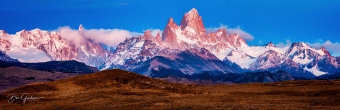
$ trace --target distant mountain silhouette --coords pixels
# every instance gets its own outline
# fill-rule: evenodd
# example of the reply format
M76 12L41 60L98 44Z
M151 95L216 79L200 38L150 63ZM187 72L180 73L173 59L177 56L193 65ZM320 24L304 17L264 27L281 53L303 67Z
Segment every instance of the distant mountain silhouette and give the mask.
M54 72L54 71L66 73L77 73L81 74L86 73L91 73L98 72L98 70L97 68L88 66L84 63L73 60L69 60L71 61L53 61L37 63L28 63L14 62L10 62L0 61L0 67L4 68L13 66L15 67L19 67L31 69L42 71Z

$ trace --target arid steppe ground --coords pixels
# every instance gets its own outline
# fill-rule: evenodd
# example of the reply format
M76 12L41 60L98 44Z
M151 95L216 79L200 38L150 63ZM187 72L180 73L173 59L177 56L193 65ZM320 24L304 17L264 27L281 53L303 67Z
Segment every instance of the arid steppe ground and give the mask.
M108 70L93 74L77 76L52 82L38 83L28 85L7 91L1 94L0 99L0 109L41 109L45 110L49 109L53 110L66 109L273 109L277 110L282 109L340 109L340 80L336 80L328 81L324 80L306 81L294 81L271 83L231 84L233 85L193 85L172 83L150 78L125 71L119 70ZM19 96L24 93L26 93L35 97L46 97L35 100L27 100L24 104L22 99L17 99L12 103L8 103L9 95L16 94Z
M0 68L0 93L13 88L36 82L47 82L52 80L56 80L60 79L69 78L77 75L77 74L57 72L38 71L38 70L29 69L18 67L8 67L6 68ZM33 77L33 81L32 79Z

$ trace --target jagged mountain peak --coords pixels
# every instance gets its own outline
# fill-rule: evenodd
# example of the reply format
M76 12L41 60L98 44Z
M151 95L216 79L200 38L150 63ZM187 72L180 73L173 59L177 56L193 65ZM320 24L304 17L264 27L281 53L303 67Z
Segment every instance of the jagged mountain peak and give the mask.
M16 33L18 35L24 35L35 34L48 33L50 32L46 31L45 31L38 28L32 30L28 30L24 29Z
M247 45L242 37L237 34L233 33L229 35L228 34L226 30L227 29L222 28L215 32L210 32L212 33L207 34L204 26L202 21L202 17L200 16L199 15L196 9L191 9L188 13L184 14L184 15L181 22L179 26L175 23L173 22L173 18L170 18L164 30L162 35L162 39L166 45L164 46L174 49L185 49L198 47L203 48L203 47L216 54L222 51L231 47L242 47L247 46Z
M82 33L84 29L82 25L83 24L80 24L78 29L80 33Z
M5 34L7 33L3 30L0 30L0 34Z
M264 53L273 54L278 54L278 52L273 50L269 50Z
M225 33L227 33L226 29L224 28L220 28L216 31L218 32Z
M326 55L331 56L330 52L323 46L321 46L321 49Z
M160 33L157 33L156 38L159 37L160 39Z
M193 9L188 12L189 13L184 14L184 15L180 24L181 29L183 30L187 28L191 29L189 30L194 29L192 30L198 34L204 34L206 33L205 28L203 24L202 18L198 13L198 12L194 7Z
M270 68L279 68L279 65L283 63L286 59L286 57L284 55L272 50L268 50L258 57L256 61L250 65L250 69L255 70L262 70L260 69L264 70Z
M8 38L7 34L8 35L4 30L0 30L0 52L1 50L5 51L10 50L10 48L12 44L8 39Z
M24 33L28 32L26 31L28 30L24 29L16 33L17 34L20 33L18 34Z
M0 42L3 38L1 37L5 37L7 34L4 30L0 30Z
M188 13L189 14L198 14L198 10L197 12L196 8L192 8Z
M298 48L305 47L310 47L310 46L303 42L295 42L291 44L291 47L300 47Z
M149 29L145 31L143 37L144 35L145 40L152 40L153 38L151 31Z
M178 27L176 23L174 22L172 16L168 21L167 25L166 25L164 30L163 31L162 36L162 40L165 42L170 46L168 47L177 48L178 45L177 40L176 32L175 32Z
M156 37L154 39L154 43L155 41L158 45L163 46L161 45L162 43L162 39L160 33L157 33Z
M313 52L319 54L321 56L323 56L328 53L324 53L327 52L328 52L324 47L324 50L320 49L317 49L313 48L307 44L303 42L296 42L292 43L292 44L290 48L287 52L288 56L294 55L294 53L298 54L302 53L305 54L309 54L311 52ZM307 51L308 53L306 53ZM325 50L327 51L324 51Z
M263 46L268 47L275 47L275 46L271 41L268 43L263 45Z
M192 19L196 19L200 17L199 13L198 12L194 7L193 9L192 9L188 12L184 14L184 17L188 20Z
M174 21L172 17L170 17L168 21L166 26L168 26L173 27L178 25L174 22Z

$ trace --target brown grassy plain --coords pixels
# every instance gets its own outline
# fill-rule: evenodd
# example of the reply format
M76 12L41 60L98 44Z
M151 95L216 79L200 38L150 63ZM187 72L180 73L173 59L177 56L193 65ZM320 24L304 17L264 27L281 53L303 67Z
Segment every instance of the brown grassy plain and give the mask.
M340 80L324 81L326 80L304 81L294 81L270 83L233 84L231 85L189 85L167 82L150 78L125 71L119 70L108 70L93 74L83 75L51 82L37 83L24 86L4 92L0 96L0 109L49 109L53 110L66 109L276 109L274 110L285 109L340 109ZM38 100L28 100L24 103L21 99L16 100L12 103L8 103L8 95L13 94L19 95L25 93L38 97L46 97Z

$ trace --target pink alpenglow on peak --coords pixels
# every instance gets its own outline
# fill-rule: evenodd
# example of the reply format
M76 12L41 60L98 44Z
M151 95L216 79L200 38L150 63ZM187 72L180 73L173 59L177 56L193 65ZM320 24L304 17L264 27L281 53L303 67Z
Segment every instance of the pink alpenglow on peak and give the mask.
M79 46L75 46L75 43L64 38L62 38L58 32L52 32L44 31L39 29L29 30L31 31L23 30L13 35L0 35L0 39L5 38L0 41L0 49L4 51L5 49L8 55L12 55L16 58L23 62L38 62L54 60L76 60L81 61L91 66L98 67L100 61L105 60L108 51L102 48L100 45L89 40L80 44L78 44ZM98 58L98 60L93 60L94 58ZM23 59L25 58L31 58L29 59ZM81 30L83 28L80 28L80 32Z
M183 16L182 20L179 27L174 21L173 18L170 18L163 32L162 38L169 48L178 49L186 49L198 47L203 47L209 50L213 53L218 53L223 50L225 50L233 46L240 47L247 46L243 38L242 38L237 34L232 34L228 35L228 34L224 28L219 29L217 32L212 32L206 35L206 31L203 23L202 18L198 13L198 11L194 8L191 10Z
M157 32L156 38L155 36L154 42L159 45L162 45L163 42L161 37L159 32L158 34Z
M84 29L81 23L79 26L79 29L78 29L80 33L83 33Z
M330 52L323 46L321 46L321 49L326 55L331 56Z
M171 47L177 48L178 42L177 43L176 29L177 31L179 27L177 25L173 20L173 18L170 18L168 21L168 22L163 32L162 37L164 38L162 38L164 42L165 42Z
M145 40L152 40L153 38L151 31L149 29L144 32L144 36Z
M206 33L205 30L205 28L203 24L202 18L198 13L198 11L194 8L191 10L183 16L182 20L180 24L182 30L186 28L187 27L189 27L193 29L195 33L196 31L198 34L202 34Z
M5 50L3 51L10 50L10 48L12 44L8 39L7 35L8 35L4 30L0 30L0 49Z

